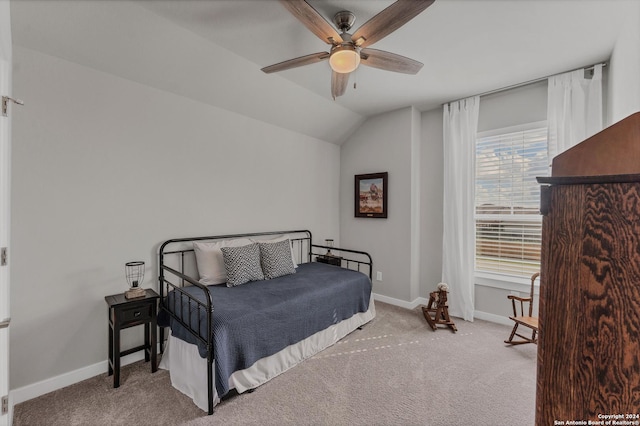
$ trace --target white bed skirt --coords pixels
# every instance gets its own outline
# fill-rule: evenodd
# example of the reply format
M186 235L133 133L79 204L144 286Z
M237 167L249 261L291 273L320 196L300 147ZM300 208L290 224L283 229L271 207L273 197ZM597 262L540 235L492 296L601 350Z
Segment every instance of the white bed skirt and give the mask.
M273 355L260 359L247 369L234 372L229 379L229 389L235 389L239 393L255 388L332 345L359 327L373 319L375 315L374 299L372 294L369 304L369 309L365 312L357 314L282 350ZM172 386L192 399L196 405L204 411L208 411L207 384L207 360L200 356L196 345L188 343L169 335L166 347L158 368L169 370ZM220 402L214 385L214 406ZM215 375L215 365L212 373Z

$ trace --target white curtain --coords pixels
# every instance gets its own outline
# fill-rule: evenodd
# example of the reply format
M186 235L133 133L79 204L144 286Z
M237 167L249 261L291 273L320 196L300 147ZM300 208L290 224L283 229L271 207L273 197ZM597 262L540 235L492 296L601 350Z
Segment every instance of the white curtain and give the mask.
M602 64L594 66L592 79L585 78L585 70L581 69L549 77L548 82L548 99L547 110L549 158L552 158L598 132L602 129L603 124L602 97Z
M475 201L475 149L480 97L476 96L444 105L443 129L444 137L444 191L443 256L442 281L449 285L449 313L469 321L473 321L474 309L474 272L475 234L474 209Z

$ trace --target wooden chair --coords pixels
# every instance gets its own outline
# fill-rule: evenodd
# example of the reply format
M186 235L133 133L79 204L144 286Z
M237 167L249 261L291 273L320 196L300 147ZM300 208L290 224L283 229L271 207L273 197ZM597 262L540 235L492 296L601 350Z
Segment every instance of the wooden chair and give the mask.
M531 285L530 296L525 298L509 294L508 299L512 301L513 313L509 318L515 322L515 323L509 338L504 342L511 345L531 343L537 344L538 324L538 318L533 316L534 286L535 280L539 277L540 273L536 273L531 276ZM532 330L532 334L530 338L516 332L520 325L528 328ZM520 302L519 316L518 313L516 300ZM525 313L525 303L528 303L528 311ZM520 340L513 340L515 336L519 336Z

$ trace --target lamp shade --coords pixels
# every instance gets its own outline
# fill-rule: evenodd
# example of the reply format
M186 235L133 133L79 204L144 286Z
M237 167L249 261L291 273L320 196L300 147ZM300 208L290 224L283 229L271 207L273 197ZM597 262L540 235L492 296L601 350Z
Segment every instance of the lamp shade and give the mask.
M342 45L332 49L329 61L332 70L338 73L349 73L355 70L360 65L360 55L356 47L349 45Z
M142 285L144 279L145 265L144 261L134 261L132 262L127 262L125 265L125 272L126 278L130 288L136 288Z

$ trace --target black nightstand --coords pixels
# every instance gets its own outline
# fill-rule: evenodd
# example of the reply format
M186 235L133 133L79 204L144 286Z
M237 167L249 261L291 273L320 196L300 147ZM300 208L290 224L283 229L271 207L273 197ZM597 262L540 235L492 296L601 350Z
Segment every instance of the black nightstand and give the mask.
M108 375L114 375L114 388L118 388L120 384L120 357L142 350L145 350L145 362L151 361L151 373L157 372L157 306L159 295L151 289L146 289L146 296L133 299L126 299L124 293L104 297L108 305L109 339ZM145 330L145 339L144 344L124 351L120 351L120 330L144 324Z
M335 256L329 255L319 255L317 256L316 257L316 261L319 262L329 264L336 266L341 266L342 261L342 257Z

